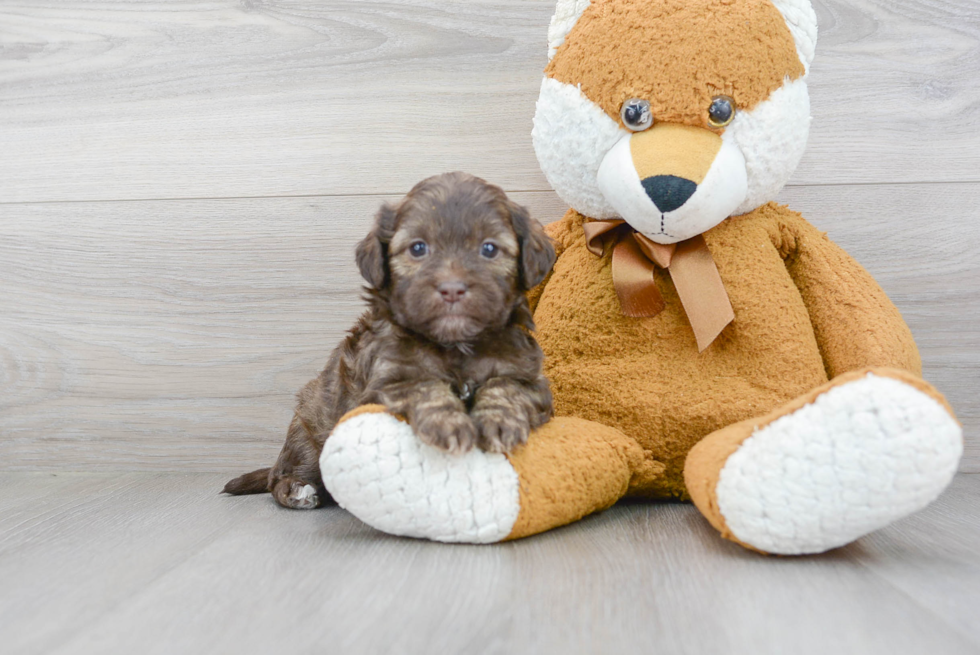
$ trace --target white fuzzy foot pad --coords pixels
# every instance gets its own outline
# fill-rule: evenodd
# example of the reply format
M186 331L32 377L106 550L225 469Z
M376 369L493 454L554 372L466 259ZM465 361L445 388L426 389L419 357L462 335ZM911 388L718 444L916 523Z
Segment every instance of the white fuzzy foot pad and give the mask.
M937 401L914 387L894 379L873 374L828 390L810 404L757 430L728 458L720 474L716 490L720 510L731 532L741 541L769 553L784 554L818 553L843 545L926 506L940 494L954 476L963 448L961 427Z
M458 543L490 543L500 541L509 535L519 513L519 483L517 473L504 455L473 451L463 455L450 455L422 443L407 424L386 413L365 413L340 423L326 441L320 460L321 473L325 486L338 503L368 525L390 534Z

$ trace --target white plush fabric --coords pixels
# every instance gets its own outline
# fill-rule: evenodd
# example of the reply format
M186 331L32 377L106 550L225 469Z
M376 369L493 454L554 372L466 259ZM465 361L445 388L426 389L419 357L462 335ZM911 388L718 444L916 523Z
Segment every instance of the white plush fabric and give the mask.
M386 413L369 413L356 416L338 425L326 442L320 460L321 473L325 486L338 503L368 525L390 534L457 543L490 543L500 541L510 534L520 509L518 475L505 456L474 450L462 456L450 455L422 443L407 424Z
M810 0L772 0L776 7L784 17L796 44L798 54L805 67L807 74L814 57L818 31L818 24L816 15Z
M617 211L606 199L599 187L597 175L604 157L620 139L631 134L620 126L576 87L545 77L542 83L533 123L532 142L541 168L555 192L569 205L584 215L599 219L617 217Z
M563 44L565 39L585 10L591 4L591 0L558 0L555 11L549 26L548 36L549 50L548 54L549 60L554 57L557 48Z
M809 96L805 80L801 78L793 81L788 80L765 101L756 106L751 112L738 112L731 125L726 129L724 138L734 140L744 157L747 171L748 191L744 200L734 211L735 215L747 213L774 199L792 176L804 153L807 143L811 121Z
M597 178L601 190L620 216L626 217L631 226L655 242L665 244L677 243L707 231L730 216L747 195L746 161L732 138L723 138L721 147L703 180L689 200L682 206L670 212L661 212L645 191L633 163L630 144L633 134L623 137L610 151L603 160Z
M926 506L940 494L954 476L963 449L962 428L939 403L926 394L895 379L872 375L833 388L817 398L814 402L759 429L730 456L720 474L717 490L719 508L732 532L739 540L769 553L782 554L817 553L841 546Z

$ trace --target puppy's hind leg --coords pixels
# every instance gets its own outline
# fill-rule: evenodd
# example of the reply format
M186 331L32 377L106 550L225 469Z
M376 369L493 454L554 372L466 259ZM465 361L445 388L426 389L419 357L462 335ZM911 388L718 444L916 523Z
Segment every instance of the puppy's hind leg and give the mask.
M298 417L294 417L281 453L270 475L270 489L274 498L279 505L292 509L313 509L328 504L333 504L333 499L323 485L318 461L322 446L310 432Z
M292 509L314 509L326 504L332 504L332 498L319 481L313 483L290 477L285 477L277 480L272 492L277 503L284 507Z

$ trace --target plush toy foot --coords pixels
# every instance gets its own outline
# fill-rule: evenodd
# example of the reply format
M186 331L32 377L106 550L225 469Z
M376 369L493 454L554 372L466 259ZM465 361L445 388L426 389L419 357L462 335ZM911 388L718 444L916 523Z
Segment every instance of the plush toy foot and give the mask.
M707 436L688 455L684 477L695 504L724 537L760 551L777 554L816 553L839 547L924 507L940 494L954 476L963 449L962 430L942 396L931 386L909 373L888 369L872 369L843 375L765 417L736 424Z
M319 462L324 483L336 502L366 523L389 534L460 543L489 543L522 537L562 525L609 506L624 495L632 482L645 475L656 475L661 471L646 463L640 446L617 430L583 420L566 418L555 419L531 434L528 444L508 456L474 450L462 455L451 455L421 443L408 424L377 406L363 406L343 417L326 442Z

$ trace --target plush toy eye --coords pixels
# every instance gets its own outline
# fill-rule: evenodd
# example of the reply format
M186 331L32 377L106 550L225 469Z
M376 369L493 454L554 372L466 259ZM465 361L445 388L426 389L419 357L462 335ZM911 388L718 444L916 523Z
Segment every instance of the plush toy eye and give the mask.
M481 254L485 257L491 259L496 257L499 253L499 249L497 245L491 242L486 242L482 244L481 250Z
M621 117L624 124L629 130L636 132L645 130L652 126L654 121L649 102L645 100L636 98L632 98L624 102L621 109Z
M709 123L712 127L721 128L730 124L734 118L736 113L736 108L734 100L727 96L718 96L713 99L708 111Z
M413 257L420 258L426 255L428 251L428 247L426 243L421 240L417 240L409 245L409 252Z

